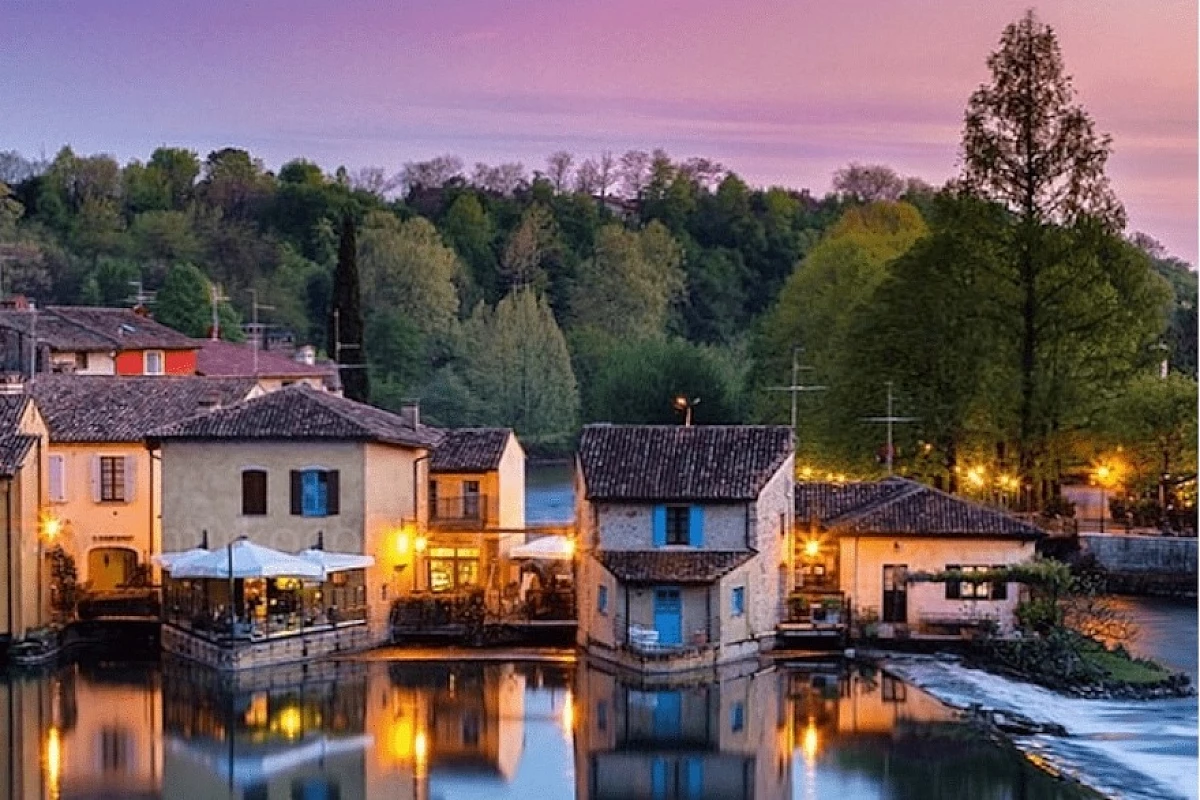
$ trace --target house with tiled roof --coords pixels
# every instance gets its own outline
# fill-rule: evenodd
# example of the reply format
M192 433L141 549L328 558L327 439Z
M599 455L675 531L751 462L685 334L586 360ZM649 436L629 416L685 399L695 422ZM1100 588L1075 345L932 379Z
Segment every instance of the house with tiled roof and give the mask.
M589 425L583 431L576 460L576 491L579 564L579 641L591 654L648 672L702 668L753 656L772 646L782 602L789 589L793 493L794 442L790 428L782 426L651 426Z
M790 607L792 621L809 620L821 604L850 610L859 623L878 624L881 636L961 635L985 626L1011 632L1018 595L1017 584L958 581L933 582L926 578L953 571L968 573L1010 566L1030 559L1043 531L1005 512L904 478L894 477L879 481L838 483L802 482L796 484L795 592Z
M507 553L514 546L525 543L525 454L513 430L506 428L462 428L444 431L444 437L431 454L428 484L429 514L428 584L432 592L451 593L480 588L499 590L519 581L515 566L507 562Z
M45 625L51 618L51 598L45 565L47 552L57 543L58 529L43 518L47 488L42 478L46 464L46 425L35 404L25 395L0 394L0 487L6 512L0 519L5 545L0 547L0 587L4 588L0 602L0 647L22 637L32 629Z
M91 592L102 593L123 589L147 576L153 556L162 550L158 518L162 502L162 485L159 467L145 446L146 436L152 429L240 401L258 391L253 379L214 379L194 377L112 376L41 374L26 386L43 417L48 431L47 462L48 511L57 522L63 547L76 561L79 582Z
M154 320L147 314L132 309L76 306L52 306L37 308L27 304L0 310L0 371L28 375L32 362L37 373L62 372L89 375L196 375L197 341ZM30 351L30 341L36 341L36 359Z
M271 391L298 383L304 383L316 388L337 392L342 391L337 366L331 362L318 363L311 347L298 349L294 358L275 350L263 349L254 341L242 343L208 339L198 342L196 374L215 377L253 377L265 391Z
M306 619L301 609L335 621L348 638L335 640L342 647L379 643L388 639L388 615L392 601L402 595L428 591L428 542L425 535L429 458L445 435L411 415L396 414L298 383L160 427L150 433L150 445L160 459L164 491L161 509L163 553L184 552L204 541L217 550L245 537L252 544L291 554L316 547L341 556L368 557L372 564L313 585L287 579L242 582L231 600L239 617L272 632L270 642L282 642L294 635L298 655ZM196 631L188 615L170 617L175 631ZM183 646L189 639L164 632L164 647ZM165 583L167 594L178 589L169 577ZM256 607L246 601L251 595L263 601Z

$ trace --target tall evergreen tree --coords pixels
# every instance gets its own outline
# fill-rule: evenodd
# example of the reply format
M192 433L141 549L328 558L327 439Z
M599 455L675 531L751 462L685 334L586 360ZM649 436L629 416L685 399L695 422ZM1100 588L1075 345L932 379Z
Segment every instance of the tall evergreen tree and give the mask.
M348 213L343 220L333 287L328 339L330 354L340 366L344 396L362 402L367 402L369 395L369 380L365 366L364 327L357 262L356 222Z

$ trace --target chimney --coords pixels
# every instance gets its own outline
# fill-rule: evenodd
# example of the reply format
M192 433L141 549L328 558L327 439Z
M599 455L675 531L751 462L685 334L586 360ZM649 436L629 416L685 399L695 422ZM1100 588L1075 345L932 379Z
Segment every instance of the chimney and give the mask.
M401 404L400 413L401 419L408 425L415 429L420 426L419 400L403 400Z
M305 345L296 349L294 358L298 362L310 366L314 366L316 358L316 349L311 345Z

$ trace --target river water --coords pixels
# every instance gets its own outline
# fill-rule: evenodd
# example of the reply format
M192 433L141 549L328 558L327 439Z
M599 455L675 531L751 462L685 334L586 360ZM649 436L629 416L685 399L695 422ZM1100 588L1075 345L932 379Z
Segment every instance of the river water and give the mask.
M83 654L76 663L40 672L9 673L0 683L0 798L63 800L186 798L237 800L456 800L468 798L749 798L865 800L869 798L1070 800L1094 796L1034 765L1093 777L1112 797L1194 797L1196 709L1194 701L1090 704L1022 693L1032 689L936 662L898 665L911 679L837 662L771 667L705 684L669 687L643 685L592 663L533 663L520 661L408 663L370 660L324 663L300 675L266 670L231 682L185 663L111 652ZM966 704L981 695L1019 705L1032 703L1065 720L1073 735L1057 742L1025 741L1022 753L981 736L935 695ZM1140 623L1144 652L1196 673L1196 606L1130 600L1127 607ZM530 518L548 522L570 517L569 468L553 479L529 481Z

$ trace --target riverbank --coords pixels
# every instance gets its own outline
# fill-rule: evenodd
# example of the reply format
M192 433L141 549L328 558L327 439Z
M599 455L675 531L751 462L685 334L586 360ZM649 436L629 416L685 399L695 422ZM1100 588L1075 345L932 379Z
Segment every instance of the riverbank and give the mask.
M882 653L879 664L884 671L925 691L952 708L993 718L996 712L1016 718L1027 718L1037 726L1028 736L1009 730L1009 739L1030 760L1107 796L1138 800L1197 799L1197 708L1193 699L1173 699L1146 701L1084 699L1064 696L1049 689L967 666L957 659Z

